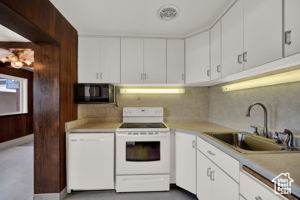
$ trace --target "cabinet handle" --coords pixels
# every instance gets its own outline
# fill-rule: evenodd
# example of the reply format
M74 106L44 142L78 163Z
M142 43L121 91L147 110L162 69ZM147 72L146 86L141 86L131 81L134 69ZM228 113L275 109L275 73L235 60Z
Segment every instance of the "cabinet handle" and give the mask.
M243 61L246 62L247 62L247 52L244 52L243 55Z
M285 34L285 44L290 45L291 45L292 41L291 43L291 35L292 31L290 30L288 31L286 31Z
M211 69L207 70L207 76L210 77L210 76L211 72L210 74L211 70L209 70Z
M99 79L99 73L96 73L96 79Z
M210 177L211 172L211 168L207 168L207 177Z
M221 72L221 65L217 65L217 72Z
M209 150L206 152L212 156L215 156L215 152L214 154L213 152Z
M192 147L195 148L196 146L196 141L194 139L192 142Z
M210 176L211 181L214 181L215 180L214 176L214 172L216 171L211 171Z
M103 73L100 73L100 79L103 79Z
M255 197L255 200L263 200L261 196L260 197L259 195Z
M238 54L237 60L238 64L242 64L242 54L240 54L239 56Z
M186 79L185 78L185 75L183 73L182 75L182 80Z

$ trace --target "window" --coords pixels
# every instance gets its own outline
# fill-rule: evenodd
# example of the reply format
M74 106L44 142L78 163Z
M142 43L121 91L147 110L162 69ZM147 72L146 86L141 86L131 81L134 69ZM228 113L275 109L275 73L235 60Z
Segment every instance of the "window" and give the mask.
M28 93L28 81L27 79L11 76L0 74L0 116L7 115L20 114L27 113L28 111L28 101L27 97Z

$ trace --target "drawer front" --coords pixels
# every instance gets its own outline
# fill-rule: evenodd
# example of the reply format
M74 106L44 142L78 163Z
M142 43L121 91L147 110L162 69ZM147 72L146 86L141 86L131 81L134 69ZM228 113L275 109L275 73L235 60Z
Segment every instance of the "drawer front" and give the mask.
M261 182L253 177L249 174L244 172L241 172L240 175L240 194L244 197L249 200L282 200L287 199L283 197L275 194L271 188L266 188L269 186L264 186Z
M234 179L238 182L239 182L239 170L240 172L239 166L239 162L230 156L203 140L199 137L197 137L197 149L199 150L209 158L222 169L227 173Z

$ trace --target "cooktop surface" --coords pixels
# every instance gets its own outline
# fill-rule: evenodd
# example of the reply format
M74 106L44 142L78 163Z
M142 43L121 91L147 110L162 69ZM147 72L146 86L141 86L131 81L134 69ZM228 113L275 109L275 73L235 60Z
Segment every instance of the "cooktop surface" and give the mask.
M119 127L122 128L168 128L164 125L166 124L160 123L124 123Z

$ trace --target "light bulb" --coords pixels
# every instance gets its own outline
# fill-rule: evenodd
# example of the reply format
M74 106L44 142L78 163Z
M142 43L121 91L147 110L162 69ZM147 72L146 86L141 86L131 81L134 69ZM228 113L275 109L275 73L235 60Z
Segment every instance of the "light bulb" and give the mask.
M10 55L9 58L10 61L13 62L17 62L18 61L18 57L15 55Z
M23 63L19 61L15 61L17 62L11 62L11 66L18 69L23 67Z
M24 63L29 66L30 65L33 63L29 60L27 59L23 61L25 62Z

